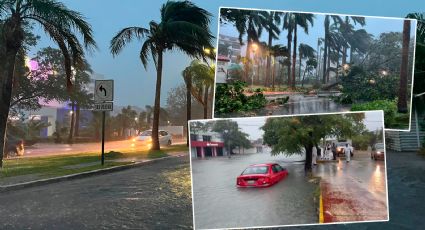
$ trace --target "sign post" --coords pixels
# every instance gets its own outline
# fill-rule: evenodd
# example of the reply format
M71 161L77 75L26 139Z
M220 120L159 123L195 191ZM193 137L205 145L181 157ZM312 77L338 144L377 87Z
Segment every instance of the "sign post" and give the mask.
M113 109L113 89L114 89L113 85L113 80L96 80L95 83L94 96L95 106L94 110L97 111L102 111L102 129L101 152L101 164L104 165L105 156L104 155L105 130L105 123L106 111L112 111Z

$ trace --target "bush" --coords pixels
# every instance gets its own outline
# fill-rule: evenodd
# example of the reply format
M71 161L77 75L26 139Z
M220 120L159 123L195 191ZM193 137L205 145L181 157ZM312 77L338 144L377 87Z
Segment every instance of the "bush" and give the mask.
M352 111L360 111L379 110L383 110L384 112L384 117L385 127L390 127L395 123L395 119L397 110L397 100L376 100L378 101L374 101L365 103L353 104L351 110Z
M264 107L268 103L264 96L261 92L261 89L255 89L253 96L247 96L243 93L246 82L237 81L230 84L217 84L216 88L215 101L215 110L217 114L229 113L234 112L243 111L247 111Z

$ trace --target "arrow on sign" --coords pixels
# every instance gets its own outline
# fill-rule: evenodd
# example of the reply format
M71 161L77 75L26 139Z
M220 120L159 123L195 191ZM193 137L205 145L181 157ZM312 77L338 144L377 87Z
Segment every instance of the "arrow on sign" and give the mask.
M104 85L100 85L99 90L100 91L104 91L104 95L106 98L106 92L107 94L106 89L102 86Z

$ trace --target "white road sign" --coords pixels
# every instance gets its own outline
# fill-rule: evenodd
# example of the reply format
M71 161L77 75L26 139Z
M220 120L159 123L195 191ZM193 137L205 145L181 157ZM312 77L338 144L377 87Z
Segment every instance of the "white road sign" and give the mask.
M105 102L103 103L96 103L94 109L96 111L112 111L113 109L113 102Z
M94 98L95 102L113 101L113 84L114 86L113 80L95 80L95 87Z

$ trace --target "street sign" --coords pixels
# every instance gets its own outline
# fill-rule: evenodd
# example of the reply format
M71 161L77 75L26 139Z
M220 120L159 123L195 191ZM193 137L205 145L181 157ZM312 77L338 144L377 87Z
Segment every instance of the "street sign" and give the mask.
M96 103L94 109L96 111L112 111L113 109L113 102L104 102L102 103Z
M95 102L113 101L113 92L114 86L113 88L114 83L113 80L95 80L94 98Z

